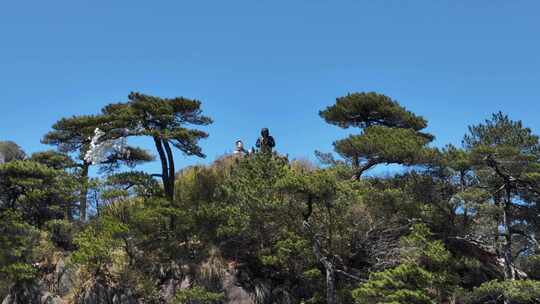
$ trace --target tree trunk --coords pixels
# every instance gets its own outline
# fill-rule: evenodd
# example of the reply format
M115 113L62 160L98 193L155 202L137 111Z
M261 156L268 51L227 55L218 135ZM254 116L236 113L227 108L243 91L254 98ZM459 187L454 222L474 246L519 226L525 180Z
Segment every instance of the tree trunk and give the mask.
M169 168L168 159L166 155L163 147L163 143L161 139L157 137L154 137L154 139L155 145L159 155L162 167L162 172L161 176L166 197L171 201L172 201L173 197L173 193L170 188L169 173Z
M87 215L87 206L88 184L88 178L90 163L84 161L81 172L81 187L79 203L79 213L80 217L79 218L82 222L86 221Z
M467 201L463 201L463 232L467 234L469 222L468 215L468 208L466 205ZM466 183L465 174L467 174L463 171L460 171L460 190L462 194L465 191L466 187Z
M334 265L325 254L323 254L320 241L316 234L313 233L307 220L305 220L303 224L304 228L308 233L312 234L312 238L313 246L312 244L313 253L318 261L322 264L325 270L326 274L326 292L327 304L337 304L336 283L336 269Z
M356 172L354 178L360 180L363 173L370 169L378 164L379 164L377 160L373 159L371 159L364 164L360 166L355 169Z
M511 216L510 214L511 200L511 191L507 185L506 190L506 199L503 210L503 215L504 239L503 251L505 271L505 280L515 280L515 274L513 265L512 246Z
M337 304L336 287L336 274L334 265L330 262L326 260L323 263L325 268L326 274L326 292L327 304Z
M163 140L163 145L164 145L168 161L169 173L168 172L169 180L169 188L170 192L169 194L169 198L172 202L174 200L175 190L175 174L176 176L174 161L172 150L168 141L167 140Z
M511 280L509 281L515 280L515 274L513 266L512 247L511 217L510 216L511 198L511 194L510 185L507 184L505 187L506 197L504 203L503 209L502 222L504 229L504 242L502 250L503 251L504 267L504 275L506 281ZM509 298L504 297L503 302L505 304L510 304Z
M353 157L352 165L354 170L358 169L360 166L359 156L355 155Z
M170 145L167 140L163 140L163 144L167 156L168 168L168 187L169 191L166 195L171 203L174 202L175 190L175 169L173 155ZM170 230L174 231L177 219L175 215L171 213L170 220Z

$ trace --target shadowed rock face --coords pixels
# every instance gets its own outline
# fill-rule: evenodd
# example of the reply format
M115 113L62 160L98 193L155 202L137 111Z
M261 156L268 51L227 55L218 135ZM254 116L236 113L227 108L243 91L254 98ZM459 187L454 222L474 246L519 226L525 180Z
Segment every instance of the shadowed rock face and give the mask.
M260 303L256 301L256 295L252 292L248 291L248 289L242 286L238 279L238 272L234 265L230 263L228 269L220 269L220 276L212 279L216 280L210 284L214 289L224 293L225 297L223 304L253 304ZM161 299L165 302L168 303L173 300L177 291L191 288L193 285L194 278L189 275L185 275L183 278L173 279L168 279L161 285L160 294Z
M236 263L229 263L229 266L222 279L222 285L225 296L225 304L290 304L295 303L288 290L279 287L273 286L267 282L256 279L252 277L246 272L238 269Z
M52 304L67 304L68 302L62 298L68 295L73 290L74 272L75 271L65 266L64 256L57 259L55 264L46 265L38 265L42 273L40 281L20 283L11 287L8 296L2 302L2 304Z
M54 264L51 272L44 274L41 280L42 284L40 285L45 285L47 290L51 293L57 295L61 297L68 295L74 286L74 280L75 274L73 269L66 267L65 263L64 258L60 258L55 265Z
M35 284L31 283L22 283L14 285L10 288L10 292L8 296L2 301L2 304L19 304L23 303L34 304L41 304L41 292L39 286Z
M123 290L111 288L103 285L99 283L95 283L93 287L83 292L78 299L76 303L81 304L93 304L97 303L110 304L137 304L138 302L135 298L130 290Z
M95 282L74 299L68 300L73 293L76 272L65 265L64 257L58 259L55 263L41 269L42 275L39 281L18 284L11 287L9 294L0 304L100 304L135 304L142 303L129 287L109 286L102 282ZM177 291L190 288L194 285L196 281L206 287L224 294L223 304L291 304L295 302L286 289L272 288L270 284L251 277L249 271L239 269L236 263L230 262L229 264L223 263L219 268L216 276L212 278L212 282L202 282L200 278L194 278L188 274L187 270L180 266L176 266L178 272L173 278L164 273L164 279L160 286L160 300L164 303L172 303Z
M249 304L254 304L256 303L254 294L250 293L238 284L238 277L237 279L238 272L234 265L235 264L229 264L229 269L225 273L222 283L226 298L226 303Z
M2 302L2 304L65 304L69 304L63 300L58 296L46 291L44 287L37 284L28 282L15 285L10 289L10 293Z
M41 276L38 281L21 283L16 284L10 288L9 293L3 300L1 304L69 304L69 301L62 299L71 292L74 286L74 271L65 265L64 256L56 260L56 264L42 265L38 265L40 268Z

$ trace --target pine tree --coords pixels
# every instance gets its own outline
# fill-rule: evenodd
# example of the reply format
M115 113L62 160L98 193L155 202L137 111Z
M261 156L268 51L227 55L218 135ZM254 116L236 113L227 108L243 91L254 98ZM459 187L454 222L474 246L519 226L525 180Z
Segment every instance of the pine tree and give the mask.
M393 164L412 165L422 163L429 155L430 150L425 146L433 140L433 136L419 132L427 126L426 120L405 109L397 102L384 95L371 92L372 93L356 93L337 98L336 103L319 112L320 116L328 123L344 128L359 128L364 131L358 135L352 135L347 138L335 141L333 145L336 152L351 163L356 173L356 178L360 178L363 173L379 164Z
M122 128L127 130L127 136L150 136L153 140L161 162L162 168L161 176L166 196L171 202L174 198L175 167L172 146L176 147L186 155L194 155L200 157L206 157L198 143L200 139L206 138L209 134L200 130L187 128L188 125L207 125L212 123L212 119L202 115L201 102L181 97L171 98L163 98L137 93L131 93L128 97L128 102L111 104L102 109L103 114L111 118L109 128L114 129Z
M424 304L449 303L457 287L458 279L457 274L453 272L453 261L451 253L447 250L442 242L434 239L428 227L423 224L417 224L411 227L411 233L407 236L402 238L400 258L401 262L398 266L379 272L372 272L369 280L353 292L353 296L358 304L379 303L386 303L407 304L411 303Z
M52 150L48 150L50 151L45 151L33 153L29 159L30 160L46 165L48 167L53 168L59 170L67 170L75 168L75 161L71 159L71 157L67 154Z
M76 185L73 176L61 170L55 169L34 161L26 160L22 161L13 161L0 166L0 192L1 200L0 211L9 210L19 212L24 218L29 223L40 228L46 222L53 219L63 219L68 217L74 203L74 196Z
M540 146L539 137L533 134L529 128L524 127L521 121L513 121L506 115L500 112L493 115L491 119L481 124L469 127L469 134L464 137L464 146L471 152L474 163L476 175L482 188L489 192L490 198L486 203L492 204L496 211L493 215L496 227L492 227L496 236L496 244L500 244L498 250L500 257L504 262L504 272L506 280L514 280L519 277L515 265L516 258L525 255L534 254L538 244L535 236L540 228L540 222L537 217L540 198Z
M56 146L61 153L73 154L73 158L77 160L74 165L78 169L80 178L79 217L81 221L86 221L88 188L89 176L89 170L93 163L84 157L89 150L92 138L96 129L104 126L110 119L103 115L83 115L67 118L63 118L56 122L52 127L53 130L47 133L42 139L42 143ZM114 153L106 158L108 159L98 165L104 170L109 171L115 170L120 164L125 164L130 166L134 166L142 162L150 161L154 158L144 150L134 147L127 147L128 153Z
M7 294L9 288L16 284L33 280L37 270L32 264L36 261L36 256L41 248L39 246L39 230L26 222L20 212L13 210L2 210L0 213L0 296Z
M0 164L3 163L15 160L22 160L26 158L26 155L22 148L15 143L11 141L0 141Z
M283 178L278 183L280 190L289 195L289 199L302 205L295 207L301 209L296 211L297 216L302 219L301 235L310 246L311 253L317 264L322 266L324 270L324 284L326 288L326 303L339 303L341 298L338 294L339 288L349 282L357 283L363 279L358 276L358 270L343 262L351 259L355 254L358 247L354 244L361 239L361 235L366 232L358 222L366 219L357 214L353 215L357 209L361 208L359 184L343 178L343 166L334 168L303 170L292 170Z

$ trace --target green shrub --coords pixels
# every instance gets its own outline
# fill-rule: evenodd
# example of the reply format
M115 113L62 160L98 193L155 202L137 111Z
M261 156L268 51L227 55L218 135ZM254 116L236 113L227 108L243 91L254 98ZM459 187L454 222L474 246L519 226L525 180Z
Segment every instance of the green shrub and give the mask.
M540 281L531 280L499 281L494 280L482 284L482 285L475 289L468 295L467 302L476 304L485 303L502 303L502 299L506 299L513 304L532 304L540 302Z
M216 303L220 301L224 298L224 293L217 293L209 291L202 287L198 286L194 286L194 287L187 289L180 290L176 295L174 302L176 304L185 304L192 303L209 304Z
M68 250L74 250L73 237L76 230L74 224L67 220L52 220L45 223L45 228L50 234L50 238L53 243L57 246L63 249Z
M39 248L40 232L34 227L23 221L22 217L19 213L11 211L5 211L0 214L0 281L5 281L12 283L34 279L37 270L32 264L36 262L36 252Z

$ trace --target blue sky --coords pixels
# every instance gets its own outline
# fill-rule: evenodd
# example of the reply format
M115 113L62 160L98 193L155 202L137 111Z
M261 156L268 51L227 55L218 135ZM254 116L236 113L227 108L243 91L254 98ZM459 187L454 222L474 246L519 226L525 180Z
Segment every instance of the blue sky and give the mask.
M48 148L38 142L59 117L96 113L107 103L123 101L131 90L164 97L183 96L202 100L205 113L216 120L208 129L210 137L201 144L209 159L184 158L177 152L177 166L209 161L231 150L236 139L242 138L248 146L253 145L261 127L268 127L276 138L278 150L294 157L313 158L313 150L331 151L331 142L354 131L337 129L319 118L318 111L335 102L335 97L358 91L377 91L400 101L404 106L429 120L429 131L437 136L436 145L459 143L468 125L479 122L500 109L540 134L540 1L397 1L262 1L100 1L20 1L2 1L0 10L0 140L14 140L30 153ZM137 140L142 144L151 148L148 141ZM158 163L148 168L157 170Z

